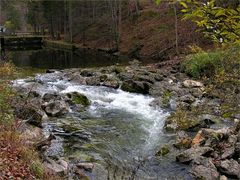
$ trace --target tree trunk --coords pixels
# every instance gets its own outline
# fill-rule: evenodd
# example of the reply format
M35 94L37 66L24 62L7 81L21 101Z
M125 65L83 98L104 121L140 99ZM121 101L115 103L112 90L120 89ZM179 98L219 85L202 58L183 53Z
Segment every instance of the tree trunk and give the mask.
M173 5L173 6L175 18L175 37L176 51L177 55L179 55L179 51L178 40L178 22L177 11L176 4Z
M71 44L73 41L72 26L72 1L69 1L69 40Z

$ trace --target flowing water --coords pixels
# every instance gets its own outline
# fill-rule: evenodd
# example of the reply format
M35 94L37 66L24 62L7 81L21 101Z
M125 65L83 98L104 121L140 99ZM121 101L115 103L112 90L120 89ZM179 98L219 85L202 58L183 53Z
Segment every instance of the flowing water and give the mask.
M62 94L75 91L79 92L87 96L92 104L84 111L80 111L74 107L66 117L52 118L44 123L44 132L46 136L52 133L58 138L52 141L52 145L45 153L46 156L54 158L60 156L69 160L70 165L79 162L92 162L96 165L92 173L86 172L92 179L100 180L125 179L153 180L158 179L190 179L185 165L175 163L174 152L165 157L156 157L155 154L160 148L170 141L174 139L174 135L164 133L163 128L164 122L169 113L160 109L149 106L153 99L149 96L125 92L119 89L114 89L98 86L87 86L71 83L61 77L56 76L52 73L39 75L34 79L40 80L44 84L37 89L43 93L50 92L56 92ZM128 60L122 60L116 57L80 51L71 52L55 50L45 49L40 48L33 51L8 51L4 53L4 57L7 55L12 58L14 64L19 67L30 67L38 69L58 68L58 69L82 67L92 67L112 65L116 63L125 64ZM23 86L28 85L29 80L15 80L15 86Z
M89 174L93 179L188 179L185 167L174 162L174 156L166 157L155 157L154 155L159 148L174 138L170 135L164 134L163 129L164 122L169 113L149 105L154 99L149 96L125 92L121 90L98 86L89 86L74 84L64 80L48 79L49 74L38 76L46 85L38 90L44 92L56 92L62 94L73 92L78 92L86 95L92 104L84 111L79 111L73 108L67 117L54 119L50 120L44 124L44 130L46 135L53 133L58 137L55 144L48 150L47 155L53 157L57 155L63 156L74 162L77 160L88 162L95 162L97 165L93 172ZM18 86L28 83L24 80L15 81Z

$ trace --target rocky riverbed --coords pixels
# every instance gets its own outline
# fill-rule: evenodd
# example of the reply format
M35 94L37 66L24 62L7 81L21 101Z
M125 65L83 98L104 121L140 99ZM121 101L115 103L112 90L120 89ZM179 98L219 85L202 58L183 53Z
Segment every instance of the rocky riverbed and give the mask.
M112 66L95 69L82 69L48 70L45 74L41 74L28 78L14 81L13 86L19 95L14 104L16 116L28 123L22 127L23 135L32 143L36 144L36 148L40 151L45 165L51 172L59 174L66 178L105 179L225 179L240 179L240 173L239 147L240 139L239 129L240 113L240 90L238 86L233 90L226 89L212 90L206 84L191 79L179 71L179 67L161 67L157 64L141 67L137 61L133 61L128 67Z

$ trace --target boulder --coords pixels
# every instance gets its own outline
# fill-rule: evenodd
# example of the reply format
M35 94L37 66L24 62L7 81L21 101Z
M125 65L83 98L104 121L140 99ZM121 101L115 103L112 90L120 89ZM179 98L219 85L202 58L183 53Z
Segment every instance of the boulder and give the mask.
M115 88L115 89L119 87L119 82L117 78L112 77L108 77L101 85L108 87Z
M69 98L76 104L85 106L89 106L91 104L89 99L84 95L78 92L72 92L67 94L68 98Z
M235 140L237 139L233 140L235 138L231 137L232 130L229 128L223 128L218 130L210 129L201 129L196 135L193 139L192 144L192 146L200 146L198 145L212 146L216 145L221 141L225 140L230 145L231 145L230 141L237 141Z
M204 165L194 165L191 170L191 172L194 177L194 179L198 179L211 180L218 180L220 175L216 168L215 169L203 166Z
M81 71L80 75L83 77L91 77L95 75L95 72L94 74L93 70L88 69L90 70L86 69L85 69Z
M91 171L90 172L93 170L94 166L94 164L92 163L83 162L81 163L76 164L77 167L81 169L83 169L87 171Z
M74 74L72 78L71 76L70 82L77 83L77 84L86 85L87 83L86 82L86 78L81 76L82 75L76 74L75 75Z
M239 161L240 155L240 142L237 142L235 146L235 157L238 158Z
M16 117L23 120L27 120L27 124L28 123L32 125L34 125L38 127L42 127L42 118L43 118L45 113L42 111L30 105L25 105L27 106L20 106L15 108L15 113Z
M220 180L228 180L228 178L226 176L222 175L221 175L219 179Z
M87 77L86 80L86 84L92 86L99 86L101 83L100 77L96 76L92 76L94 77Z
M84 171L83 169L76 168L74 171L74 172L77 176L79 178L82 180L91 180L89 176L88 178L88 176Z
M192 132L197 131L202 128L205 128L209 126L206 122L199 119L190 115L186 114L185 111L181 110L178 111L174 113L166 119L164 127L166 131L171 132L182 131L180 130Z
M233 146L226 148L223 150L223 154L221 155L221 159L225 159L230 158L234 155L235 151L235 147Z
M202 83L198 81L190 80L186 80L183 82L183 86L187 88L202 87L203 87L203 83Z
M143 82L131 80L127 80L125 81L124 81L121 87L122 90L134 93L148 94L149 92L150 84L147 82Z
M232 159L228 160L225 160L220 162L219 167L218 167L220 172L226 175L231 177L240 178L240 164L236 161Z
M187 148L191 147L191 145L192 139L183 131L181 131L177 133L176 142L174 144L175 147L180 149L183 148Z
M57 101L52 101L44 103L42 106L42 107L45 111L47 115L54 117L57 117L67 114L69 110L69 107L67 103L66 105L66 102L62 100L55 100Z
M192 103L196 100L195 99L192 95L188 94L187 95L181 96L179 99L180 101L191 104Z
M213 152L213 149L209 147L193 147L191 148L186 150L177 155L176 158L177 161L183 163L188 163L194 159L200 157L198 156L203 156L209 153Z
M23 128L25 129L21 131L21 135L26 142L27 144L31 144L32 145L38 141L44 138L44 136L42 132L42 129L38 127L29 125L28 124L24 124L21 126L26 126Z
M68 164L65 160L61 159L57 161L55 161L51 159L48 158L47 160L48 161L43 163L45 168L49 169L47 170L49 171L53 174L62 176L67 174L68 170Z
M52 101L55 100L61 100L61 96L59 94L55 93L46 93L42 96L42 100L46 102Z
M142 81L147 82L153 84L155 81L155 79L153 75L147 74L148 75L142 74L135 74L133 78L133 80L138 81Z

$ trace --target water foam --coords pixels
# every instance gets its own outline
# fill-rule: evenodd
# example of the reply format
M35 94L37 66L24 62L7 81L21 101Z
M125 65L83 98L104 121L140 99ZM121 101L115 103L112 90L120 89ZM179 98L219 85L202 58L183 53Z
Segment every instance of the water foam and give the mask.
M91 111L96 109L95 105L96 103L107 109L117 109L136 115L144 121L142 125L144 129L148 132L148 137L146 141L144 149L147 151L152 149L155 145L155 142L158 141L159 134L161 134L164 123L164 121L169 114L167 112L163 112L161 109L157 109L149 105L155 98L148 96L139 94L131 93L126 92L119 89L116 90L104 87L71 85L73 86L69 86L64 90L60 93L67 93L76 91L85 95L92 101Z

